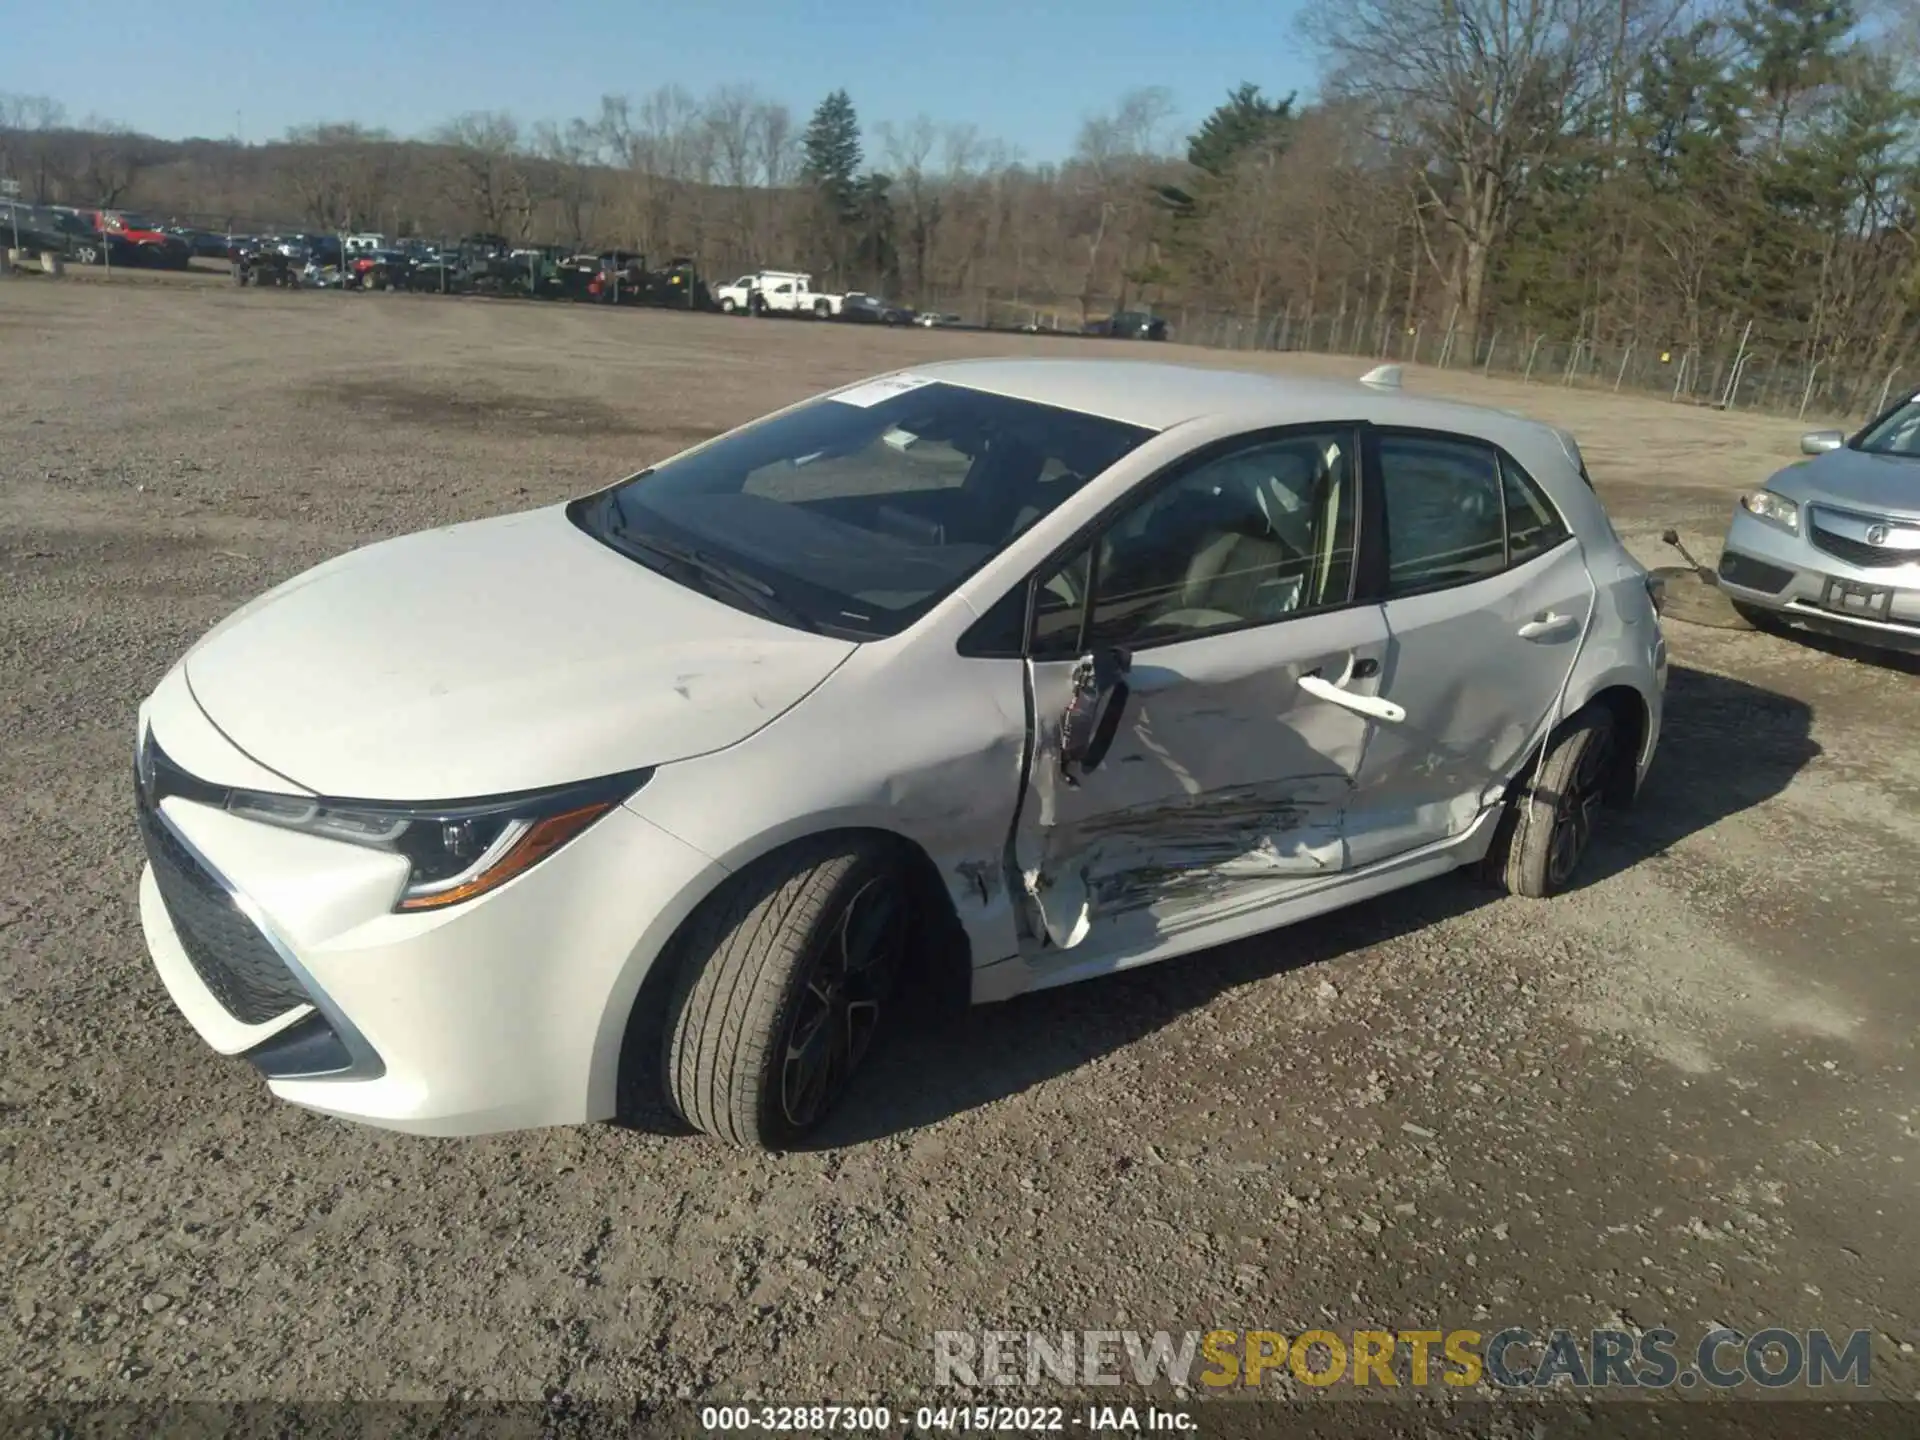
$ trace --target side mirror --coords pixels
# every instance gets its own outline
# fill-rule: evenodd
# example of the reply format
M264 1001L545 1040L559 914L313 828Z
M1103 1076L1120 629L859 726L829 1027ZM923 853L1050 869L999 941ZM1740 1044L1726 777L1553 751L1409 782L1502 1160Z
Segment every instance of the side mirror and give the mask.
M1060 764L1065 782L1074 787L1100 764L1111 745L1127 701L1131 657L1126 651L1110 647L1092 652L1078 660L1072 676L1073 692L1061 721Z
M1839 449L1844 447L1846 438L1844 432L1836 430L1825 430L1804 434L1801 438L1800 446L1803 453L1809 455L1816 455Z

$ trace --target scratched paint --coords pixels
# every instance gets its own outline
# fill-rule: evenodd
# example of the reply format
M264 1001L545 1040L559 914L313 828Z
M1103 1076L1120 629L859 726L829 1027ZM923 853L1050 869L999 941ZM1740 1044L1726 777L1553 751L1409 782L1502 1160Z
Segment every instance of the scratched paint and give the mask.
M1062 949L1081 943L1096 920L1147 907L1165 916L1187 913L1256 884L1329 874L1341 868L1341 822L1352 783L1344 773L1291 777L1265 785L1247 785L1109 813L1069 826L1042 825L1038 863L1022 873L1026 893L1039 908L1048 937Z

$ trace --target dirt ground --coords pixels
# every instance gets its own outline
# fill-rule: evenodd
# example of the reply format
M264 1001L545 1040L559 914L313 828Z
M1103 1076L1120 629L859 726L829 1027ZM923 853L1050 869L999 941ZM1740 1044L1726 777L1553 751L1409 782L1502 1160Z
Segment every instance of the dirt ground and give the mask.
M170 1005L139 940L129 769L135 705L194 638L249 596L353 544L578 494L773 406L873 371L935 357L1096 349L1086 341L838 327L479 301L34 280L0 283L0 1109L7 1303L0 1305L0 1393L9 1398L892 1397L928 1394L930 1332L949 1329L1670 1326L1688 1343L1712 1324L1872 1330L1875 1393L1920 1396L1920 995L1913 984L1920 864L1920 750L1914 669L1811 643L1669 623L1675 661L1665 739L1642 806L1606 834L1577 893L1536 906L1449 879L1251 943L978 1013L894 1044L819 1152L772 1159L612 1125L441 1142L352 1127L274 1102L247 1066L209 1053ZM1651 564L1670 524L1710 559L1733 493L1794 454L1793 422L1418 371L1408 384L1526 410L1576 428L1619 528ZM1361 361L1227 355L1161 346L1153 357L1351 375Z

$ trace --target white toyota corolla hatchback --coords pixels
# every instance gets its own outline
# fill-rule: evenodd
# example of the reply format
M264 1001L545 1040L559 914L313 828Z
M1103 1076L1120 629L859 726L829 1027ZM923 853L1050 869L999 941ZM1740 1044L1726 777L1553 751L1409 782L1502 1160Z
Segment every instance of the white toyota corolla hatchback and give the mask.
M786 1147L818 1126L893 1017L902 977L959 959L976 1004L1173 957L1364 900L1467 864L1535 898L1564 887L1603 808L1635 797L1659 736L1667 657L1645 570L1621 547L1567 434L1510 414L1405 395L1393 370L1337 384L1134 361L1017 360L948 363L868 381L781 411L575 502L394 539L335 558L246 605L194 646L139 710L136 805L148 857L139 897L150 952L173 999L212 1048L249 1058L282 1098L337 1116L426 1134L466 1134L612 1117L628 1033L655 1035L664 1091L691 1125L742 1144Z

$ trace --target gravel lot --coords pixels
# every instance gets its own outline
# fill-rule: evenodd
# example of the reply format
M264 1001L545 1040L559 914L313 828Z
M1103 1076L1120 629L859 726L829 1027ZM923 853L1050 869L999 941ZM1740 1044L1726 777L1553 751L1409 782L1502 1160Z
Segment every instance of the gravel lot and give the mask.
M924 1397L933 1329L1670 1326L1688 1342L1712 1323L1873 1330L1876 1392L1920 1393L1920 1067L1916 1062L1920 759L1915 668L1750 633L1668 625L1676 660L1665 741L1642 806L1605 836L1579 892L1539 907L1447 880L1255 942L983 1012L897 1042L819 1153L756 1158L683 1136L604 1126L453 1142L361 1130L274 1102L245 1065L213 1056L172 1008L140 944L128 775L135 705L191 640L250 595L356 543L573 495L806 392L921 358L1093 348L1072 340L844 328L416 297L240 292L217 284L0 283L0 1079L7 1301L0 1309L0 1389L9 1398L671 1397ZM1577 428L1618 525L1651 564L1671 523L1710 557L1733 491L1794 453L1796 423L1423 371L1409 385L1526 409ZM1162 346L1154 357L1352 375L1365 361L1224 355Z

